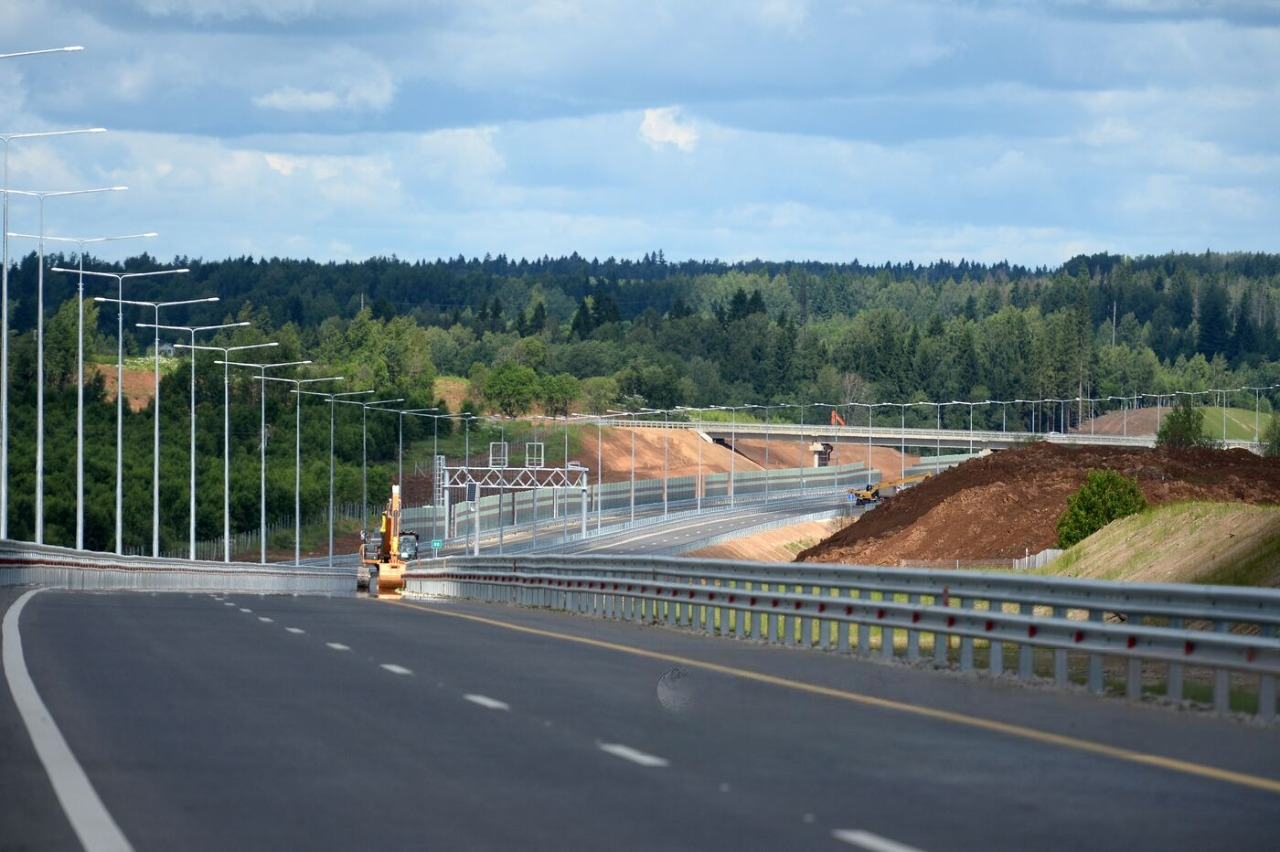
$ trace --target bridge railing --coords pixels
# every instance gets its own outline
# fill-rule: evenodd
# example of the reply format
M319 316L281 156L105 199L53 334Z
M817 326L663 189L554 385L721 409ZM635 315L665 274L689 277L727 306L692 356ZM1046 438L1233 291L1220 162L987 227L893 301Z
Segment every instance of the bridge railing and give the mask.
M1233 587L1127 583L985 573L848 566L776 564L664 557L484 556L448 558L405 576L408 597L457 597L551 608L602 617L667 624L725 636L918 661L930 654L934 663L1000 674L1011 666L1024 681L1047 676L1060 686L1081 678L1091 692L1104 692L1109 673L1133 700L1141 697L1147 679L1162 675L1165 697L1180 701L1190 692L1203 692L1217 711L1229 711L1234 688L1243 706L1269 722L1276 714L1276 679L1280 672L1280 591Z
M355 591L355 570L350 567L333 569L276 564L234 563L114 555L24 542L0 540L0 586L39 584L60 588L95 590L177 591L261 593L312 593L329 594Z

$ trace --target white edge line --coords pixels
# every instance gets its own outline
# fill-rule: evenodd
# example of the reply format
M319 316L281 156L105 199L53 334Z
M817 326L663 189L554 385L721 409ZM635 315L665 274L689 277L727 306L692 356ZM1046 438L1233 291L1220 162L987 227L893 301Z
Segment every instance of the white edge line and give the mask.
M922 852L917 848L888 839L866 831L849 829L839 829L832 832L834 838L854 846L873 852Z
M511 706L505 702L482 695L474 694L465 694L464 699L487 709L509 711Z
M669 766L669 761L663 758L645 753L622 744L616 744L597 742L597 748L609 754L645 767L664 767Z
M23 654L19 625L19 617L28 600L43 589L32 589L18 599L5 614L2 627L3 665L10 691L57 797L81 844L90 852L102 850L133 850L131 846L102 802L65 740L30 678Z

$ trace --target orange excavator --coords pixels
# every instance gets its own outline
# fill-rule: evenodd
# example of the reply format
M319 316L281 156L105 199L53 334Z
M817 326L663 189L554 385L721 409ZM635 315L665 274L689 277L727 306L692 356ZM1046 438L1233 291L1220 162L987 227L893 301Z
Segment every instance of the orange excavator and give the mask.
M390 498L383 513L378 533L365 543L367 550L362 550L362 562L369 566L368 588L371 595L401 593L404 585L403 573L407 567L419 558L419 538L416 532L401 529L401 501L399 485L393 485ZM366 553L371 553L372 559L367 558Z

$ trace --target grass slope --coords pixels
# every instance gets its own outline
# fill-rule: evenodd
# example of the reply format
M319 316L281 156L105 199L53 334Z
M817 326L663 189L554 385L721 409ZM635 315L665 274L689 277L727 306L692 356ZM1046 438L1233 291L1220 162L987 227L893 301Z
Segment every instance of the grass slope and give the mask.
M1192 502L1162 506L1113 523L1071 549L1040 572L1044 574L1140 582L1191 583L1280 587L1280 507L1227 503Z

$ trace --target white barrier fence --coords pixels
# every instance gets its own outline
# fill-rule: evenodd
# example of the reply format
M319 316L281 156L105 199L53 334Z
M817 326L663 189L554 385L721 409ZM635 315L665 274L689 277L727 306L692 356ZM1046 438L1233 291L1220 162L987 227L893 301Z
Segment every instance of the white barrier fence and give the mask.
M355 591L355 568L333 569L250 563L232 563L114 555L6 540L0 542L0 586L39 584L60 588L99 590L333 594Z
M929 653L936 664L1001 674L1009 664L1024 681L1047 676L1060 686L1069 683L1074 662L1090 692L1105 691L1105 661L1120 662L1125 693L1134 700L1143 693L1144 675L1163 675L1164 692L1170 699L1181 700L1194 680L1189 674L1205 673L1215 710L1231 710L1232 674L1247 676L1240 701L1247 706L1256 694L1258 717L1270 721L1277 715L1276 679L1280 672L1280 591L1250 588L1123 583L966 572L643 557L508 556L447 558L406 575L405 596L469 598L696 629L710 634L894 658L900 654L913 663Z

